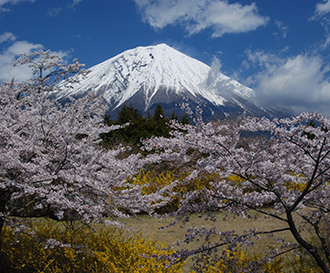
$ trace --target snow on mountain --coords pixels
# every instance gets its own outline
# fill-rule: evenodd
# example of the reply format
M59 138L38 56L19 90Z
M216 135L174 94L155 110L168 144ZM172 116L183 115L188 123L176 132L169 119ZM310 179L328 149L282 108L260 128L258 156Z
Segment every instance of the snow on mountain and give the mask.
M184 97L188 98L189 102L193 105L199 102L204 102L210 114L222 116L232 113L245 113L257 115L267 115L264 109L257 105L253 98L254 94L253 90L224 75L219 71L164 44L159 44L154 46L138 47L124 52L89 69L91 71L85 79L81 79L80 84L76 84L71 88L62 89L53 95L60 100L64 100L69 96L81 97L91 92L103 97L110 109L109 113L115 113L122 105L131 103L143 113L154 108L158 103L162 104L167 113L179 108L175 105Z

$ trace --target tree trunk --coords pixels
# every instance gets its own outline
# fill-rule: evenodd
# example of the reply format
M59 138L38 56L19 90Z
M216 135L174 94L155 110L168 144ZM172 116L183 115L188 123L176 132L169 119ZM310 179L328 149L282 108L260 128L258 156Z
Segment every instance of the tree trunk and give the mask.
M2 190L0 190L0 212L1 214L5 214L6 212L6 208L11 197L12 193L10 190L6 189ZM2 246L2 233L5 222L5 216L3 215L1 216L0 217L0 273L2 273L6 272L5 264L4 263Z
M296 228L291 212L287 211L286 213L290 230L292 234L296 240L304 249L308 251L317 263L322 270L322 271L326 273L330 273L330 270L326 263L322 258L320 254L315 247L310 244L302 238L300 234Z
M5 272L5 268L3 256L2 251L2 231L4 224L4 220L1 216L0 219L0 273L4 273Z

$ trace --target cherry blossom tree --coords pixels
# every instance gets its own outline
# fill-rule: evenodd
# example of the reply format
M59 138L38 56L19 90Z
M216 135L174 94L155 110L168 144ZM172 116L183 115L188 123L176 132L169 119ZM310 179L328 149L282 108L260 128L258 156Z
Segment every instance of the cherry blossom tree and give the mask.
M158 199L157 194L146 196L141 195L139 189L126 184L126 177L139 170L149 159L136 154L132 154L123 158L118 156L124 151L124 147L108 150L101 148L99 134L115 128L105 126L103 119L106 109L99 99L92 96L77 99L71 98L69 103L62 105L53 100L49 99L49 92L56 91L59 81L69 83L87 75L87 71L75 60L73 64L65 64L62 59L49 51L39 51L29 55L23 54L14 65L24 64L30 66L34 74L33 78L21 83L2 83L0 89L0 233L4 224L15 225L14 217L50 217L57 220L66 219L80 219L86 221L102 219L109 216L124 217L141 211L150 212L154 209L149 203Z
M187 193L182 200L180 209L176 212L177 218L186 220L191 213L228 212L238 216L251 217L253 210L257 215L276 219L284 224L284 228L271 230L260 230L254 229L242 234L237 234L233 231L218 231L214 228L209 230L204 227L199 229L194 227L190 229L184 240L188 243L202 236L206 237L217 236L219 241L206 244L200 248L188 251L184 250L173 255L173 261L184 259L191 255L208 252L221 246L228 246L233 250L238 244L251 243L251 237L257 237L261 234L272 234L280 238L283 231L290 232L295 240L296 244L284 243L286 247L278 249L264 256L263 262L272 257L280 255L289 251L302 250L307 251L324 272L330 272L330 257L329 246L326 241L326 237L329 233L330 219L330 119L326 118L319 114L304 113L289 119L243 118L240 122L230 123L203 123L200 118L200 108L196 119L197 124L184 126L174 122L172 126L175 130L172 134L172 138L166 138L156 137L144 142L144 150L157 152L164 161L175 161L177 165L182 164L193 164L194 170L188 179L192 179L198 175L206 172L220 174L222 180L211 182L211 188ZM309 237L311 233L316 240L312 242ZM326 230L322 229L322 225L326 226ZM189 105L184 106L189 109Z

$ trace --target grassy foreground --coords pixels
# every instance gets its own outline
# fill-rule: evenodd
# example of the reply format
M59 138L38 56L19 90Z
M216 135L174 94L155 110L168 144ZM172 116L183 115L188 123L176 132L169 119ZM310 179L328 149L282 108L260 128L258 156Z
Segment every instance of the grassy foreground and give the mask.
M186 229L192 226L199 227L204 226L210 228L214 226L220 231L236 230L234 231L239 234L252 228L257 228L263 231L278 229L285 227L283 223L279 220L266 218L260 215L254 214L255 217L250 219L239 217L229 217L223 220L225 214L216 212L217 222L205 221L205 216L201 216L196 214L191 216L189 222L185 223L180 222L165 229L157 229L161 226L165 226L175 220L174 218L156 219L146 215L137 216L121 221L126 224L127 231L124 233L131 235L138 233L141 233L143 237L153 236L151 237L169 245L173 244L175 250L183 249L189 249L200 246L204 241L190 243L189 245L182 243L179 247L174 243L178 240L183 241L185 237ZM261 235L260 238L253 247L245 248L243 250L251 254L256 254L264 252L270 249L278 247L279 243L274 236L273 238L267 235ZM290 232L285 231L275 236L282 238L287 242L294 242L294 239ZM193 263L190 257L183 267L183 272L190 272ZM284 262L292 263L295 258L293 255L283 255ZM304 234L308 237L308 231ZM293 272L289 268L287 272ZM299 271L302 272L310 272L308 271Z
M8 272L59 272L107 272L116 273L127 272L146 273L155 272L159 273L168 272L192 272L193 261L191 257L184 263L168 268L164 267L164 262L151 257L154 255L169 255L174 251L163 249L173 244L174 250L195 248L201 245L204 241L183 244L179 247L174 244L177 240L183 241L186 233L186 228L193 226L200 227L217 227L219 231L234 230L239 233L252 228L258 228L262 230L266 230L282 228L283 224L277 220L261 217L249 219L228 217L224 222L223 218L225 214L217 213L217 222L206 221L198 215L192 215L188 223L180 223L165 229L158 229L161 225L166 225L173 221L173 218L158 219L145 215L141 215L122 220L126 227L125 231L114 228L97 225L92 229L75 222L64 223L43 219L38 219L26 222L30 225L24 234L16 234L7 228L3 238L4 243L3 248L9 268ZM286 267L281 265L266 272L286 272L309 273L318 271L307 263L297 264L293 255L285 255L282 259ZM254 246L247 249L242 248L243 252L253 256L278 246L278 242L264 234ZM294 242L291 236L287 231L279 236L290 242ZM217 264L213 269L200 272L214 272L219 273L232 271L221 271ZM45 247L43 242L47 242L52 237L53 243ZM250 258L242 257L242 263ZM35 240L34 235L39 239Z

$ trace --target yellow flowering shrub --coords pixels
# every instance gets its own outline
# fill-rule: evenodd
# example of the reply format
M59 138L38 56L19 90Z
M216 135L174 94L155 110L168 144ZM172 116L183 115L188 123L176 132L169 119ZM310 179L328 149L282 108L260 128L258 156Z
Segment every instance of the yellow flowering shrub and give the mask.
M76 225L71 226L44 220L32 226L27 234L15 234L10 228L5 227L3 231L3 239L2 252L7 269L7 272L41 272L45 273L74 272L98 272L109 272L114 273L139 272L146 273L153 272L157 273L166 272L181 272L183 262L169 268L166 267L167 261L157 259L151 255L169 255L175 251L171 249L168 249L166 245L150 238L144 239L140 234L128 237L124 235L122 230L117 229L113 227L103 227L99 229L90 228L80 225Z
M194 265L194 270L190 271L192 273L201 273L205 272L210 273L229 273L236 272L234 273L249 272L256 272L256 268L249 267L262 258L263 254L262 253L254 254L250 254L237 247L233 252L224 248L224 258L217 257L217 254L201 254L200 257ZM296 256L294 254L290 255L279 256L271 262L269 262L257 265L257 272L274 273L284 272L301 273L321 273L322 271L316 266L312 264L309 256L307 255Z
M302 255L300 256L298 255L288 260L287 261L285 264L287 268L290 268L292 273L319 273L323 272L308 255Z
M155 171L147 171L149 172L140 171L138 175L133 178L130 178L128 181L133 184L142 186L142 193L147 194L155 193L158 189L162 188L169 185L174 181L176 180L176 178L174 174L175 173L170 171L162 172L158 174L157 175Z
M218 173L206 173L200 174L197 178L187 181L184 180L190 173L182 173L178 174L173 171L166 171L159 173L154 172L156 171L140 171L139 174L132 178L128 179L128 182L134 185L142 186L142 194L149 194L154 193L158 190L170 185L176 180L176 185L172 188L172 192L175 193L170 202L163 208L159 212L166 212L173 211L178 209L180 205L181 196L184 196L186 193L194 191L202 191L203 188L210 189L211 187L210 183L218 181L222 178ZM232 175L226 179L238 185L243 181L240 177ZM203 202L202 196L200 199L194 200L197 202Z
M212 273L239 272L255 272L255 268L249 268L249 264L254 262L261 258L261 254L255 255L248 254L239 249L232 251L225 249L224 251L225 259L214 259L214 256L202 255L198 263L195 264L195 270L191 273L204 272ZM277 273L283 271L283 264L281 259L277 259L270 263L266 263L259 266L260 269L264 270L265 273Z
M291 190L296 190L302 192L305 190L306 186L307 185L299 183L293 182L288 182L284 185L286 186L288 191Z

